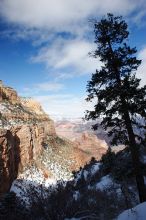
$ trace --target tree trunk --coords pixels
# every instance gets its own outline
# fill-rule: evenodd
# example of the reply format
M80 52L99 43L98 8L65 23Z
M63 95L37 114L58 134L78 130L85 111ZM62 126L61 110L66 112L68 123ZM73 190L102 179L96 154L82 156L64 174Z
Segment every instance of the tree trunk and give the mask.
M135 172L136 182L138 190L140 203L146 201L146 188L144 182L144 178L142 172L140 160L139 156L139 152L135 139L135 137L131 123L130 117L128 111L125 110L124 115L125 122L127 131L128 132L129 142L130 151L131 151L132 160Z

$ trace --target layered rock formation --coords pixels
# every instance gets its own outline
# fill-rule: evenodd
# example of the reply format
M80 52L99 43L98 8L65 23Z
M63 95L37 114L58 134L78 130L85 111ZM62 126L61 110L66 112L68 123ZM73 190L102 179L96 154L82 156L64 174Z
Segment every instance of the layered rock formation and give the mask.
M88 161L92 158L90 157L94 157L98 160L100 159L103 154L107 151L108 147L108 146L104 139L106 139L107 138L103 138L105 134L101 131L100 134L97 135L91 128L92 124L88 123L83 123L81 120L76 122L74 121L64 121L56 122L55 126L57 134L62 137L66 137L67 138L75 143L78 149L82 150L83 153L84 151L84 156L86 157L86 161Z
M91 133L89 133L86 131L87 132L83 132L80 137L76 138L76 141L75 141L77 144L79 149L84 150L82 151L86 152L88 160L92 159L91 158L91 157L95 157L98 160L100 160L102 155L105 154L108 148L107 144L104 140L97 138L95 134Z
M18 97L17 92L12 89L11 90L7 87L6 87L1 84L0 88L1 93L0 94L1 99L0 104L0 154L1 152L0 161L0 193L5 192L9 189L13 180L17 177L18 173L22 172L25 168L33 163L33 161L37 160L38 156L42 154L43 150L43 146L48 135L49 136L56 137L56 134L53 121L46 115L42 109L39 104L32 100L28 100L28 104L26 104L26 100L22 99ZM35 107L33 110L33 106Z

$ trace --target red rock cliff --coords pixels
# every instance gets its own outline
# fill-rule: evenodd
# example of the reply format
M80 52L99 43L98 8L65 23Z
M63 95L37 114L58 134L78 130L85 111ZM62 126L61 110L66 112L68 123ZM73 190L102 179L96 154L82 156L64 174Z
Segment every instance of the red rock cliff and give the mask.
M46 115L39 104L35 101L31 99L22 99L18 96L16 91L8 87L3 86L0 81L0 194L7 191L10 187L13 181L17 176L18 173L23 171L24 168L28 166L36 160L41 155L44 148L44 144L48 136L55 137L56 134L53 121Z

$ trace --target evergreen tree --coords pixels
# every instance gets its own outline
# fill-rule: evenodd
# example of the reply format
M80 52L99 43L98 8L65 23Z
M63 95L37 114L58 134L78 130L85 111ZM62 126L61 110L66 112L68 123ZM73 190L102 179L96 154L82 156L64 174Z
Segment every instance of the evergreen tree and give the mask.
M102 18L100 22L95 21L94 24L95 42L97 47L92 56L96 58L99 57L102 64L101 68L94 73L90 81L88 81L87 88L88 95L87 100L96 102L93 111L87 111L85 118L88 120L101 118L101 126L108 131L108 135L112 138L111 145L123 144L130 147L131 154L135 173L140 202L146 201L146 193L139 155L139 146L144 143L145 132L146 100L146 86L140 88L140 79L136 78L136 71L142 60L138 60L135 55L137 51L135 47L131 48L127 43L128 36L129 34L126 23L121 16L114 17L112 14L107 14L107 17ZM95 124L94 129L99 128ZM142 135L139 131L143 131Z

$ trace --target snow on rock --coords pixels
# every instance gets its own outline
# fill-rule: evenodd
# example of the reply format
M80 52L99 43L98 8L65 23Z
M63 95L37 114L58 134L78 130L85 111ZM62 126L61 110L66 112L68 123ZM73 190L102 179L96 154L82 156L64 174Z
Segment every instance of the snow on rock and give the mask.
M75 183L77 183L82 177L83 175L85 180L86 180L90 178L90 177L94 175L99 171L100 167L100 163L98 162L96 163L89 168L91 169L88 168L87 170L85 169L80 170L77 174L76 178L75 179Z
M43 189L44 193L46 188L47 191L47 187L51 186L55 186L57 180L53 178L45 178L41 170L38 170L35 166L34 168L33 166L28 169L27 169L21 174L19 174L19 175L15 181L13 183L10 190L11 191L15 192L18 197L23 198L21 199L27 203L25 204L29 204L29 196L30 190L34 189L36 193L41 193L42 191L42 187L44 190Z
M65 181L71 180L72 178L72 173L65 169L65 167L63 167L57 162L52 162L48 157L47 161L44 159L43 163L48 170L50 170L53 174L53 175L56 180L60 180L63 179Z
M21 114L22 112L20 110L20 106L18 105L10 105L12 104L5 102L7 103L0 103L0 113L2 116L0 120L0 128L4 129L8 129L7 130L11 128L12 126L16 126L17 124L17 126L25 124L24 123L24 121L18 118L10 119L5 119L7 118L6 116L14 114L14 115L19 112Z
M73 195L73 197L75 200L76 202L80 196L80 192L79 191L75 191Z
M142 203L131 209L125 211L118 216L117 220L145 220L146 218L146 202L145 202L143 203Z
M98 172L99 171L101 163L97 162L99 163L97 163L92 166L92 170L91 171L93 176L96 172Z
M0 111L3 112L8 112L9 113L10 112L9 109L8 109L6 104L4 103L0 103Z
M34 166L29 167L19 175L15 181L13 183L10 190L11 191L15 192L18 197L22 198L22 200L28 204L30 203L29 194L32 191L36 191L34 192L38 194L43 192L41 191L43 190L45 196L45 191L47 194L49 189L50 190L51 188L56 186L58 180L63 181L71 180L72 178L72 174L69 175L67 171L63 170L63 168L56 163L51 163L51 162L47 164L48 166L48 171L49 169L52 175L47 177L43 175L45 174L41 171L41 170ZM76 193L75 197L79 196Z
M113 184L113 182L109 175L105 175L107 176L102 177L100 181L100 183L99 181L96 185L96 189L98 189L103 190L107 188Z
M83 173L85 181L86 180L87 180L88 175L88 171L84 170Z

